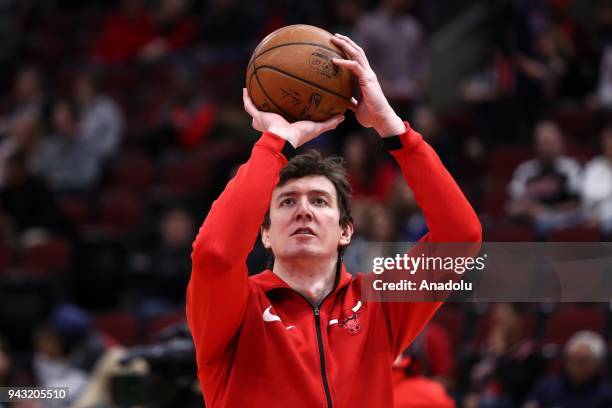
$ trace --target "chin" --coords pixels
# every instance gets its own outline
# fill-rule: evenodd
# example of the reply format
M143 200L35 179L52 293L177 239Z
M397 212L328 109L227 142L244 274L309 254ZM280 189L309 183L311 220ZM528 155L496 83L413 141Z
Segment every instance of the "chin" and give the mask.
M322 256L326 252L321 249L315 246L309 245L301 245L296 247L288 248L285 252L285 257L309 257Z

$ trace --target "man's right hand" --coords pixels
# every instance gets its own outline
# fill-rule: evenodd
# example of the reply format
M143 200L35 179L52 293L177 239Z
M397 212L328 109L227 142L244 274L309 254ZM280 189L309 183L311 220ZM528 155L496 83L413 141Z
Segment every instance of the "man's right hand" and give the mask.
M403 121L393 110L383 92L379 82L366 57L364 50L348 37L336 33L330 40L341 49L350 59L341 59L333 58L332 63L351 71L357 78L361 93L361 102L352 98L350 107L355 113L355 117L362 126L369 128L374 128L381 137L387 137L402 134L407 130Z
M290 123L281 116L275 113L259 111L252 101L245 87L243 90L243 99L245 110L252 118L252 124L253 128L261 132L268 131L281 137L288 141L295 149L325 132L336 128L344 119L344 115L337 115L323 122L301 121Z

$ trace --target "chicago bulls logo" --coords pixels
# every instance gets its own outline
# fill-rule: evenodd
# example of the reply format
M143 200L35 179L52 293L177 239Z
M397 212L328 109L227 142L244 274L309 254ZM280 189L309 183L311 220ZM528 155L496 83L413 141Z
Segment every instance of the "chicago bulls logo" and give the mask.
M358 335L361 331L361 326L359 316L360 309L362 309L362 304L359 300L356 305L351 309L346 310L342 312L338 321L339 326L344 328L348 333L352 335Z

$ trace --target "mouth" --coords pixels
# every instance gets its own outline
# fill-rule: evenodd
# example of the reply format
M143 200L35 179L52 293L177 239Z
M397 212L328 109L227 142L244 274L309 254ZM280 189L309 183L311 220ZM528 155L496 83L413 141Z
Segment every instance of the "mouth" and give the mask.
M299 235L303 235L316 236L316 235L312 229L307 227L301 227L297 229L291 234L292 236Z

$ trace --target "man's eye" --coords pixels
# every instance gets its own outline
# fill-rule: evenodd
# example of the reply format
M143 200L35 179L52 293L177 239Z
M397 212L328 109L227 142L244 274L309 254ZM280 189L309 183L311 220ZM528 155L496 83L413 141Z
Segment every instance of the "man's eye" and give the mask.
M320 197L319 198L315 198L313 201L315 205L326 205L327 203L325 199Z
M291 198L287 198L283 200L282 200L281 204L282 206L289 205L293 204L294 200Z

